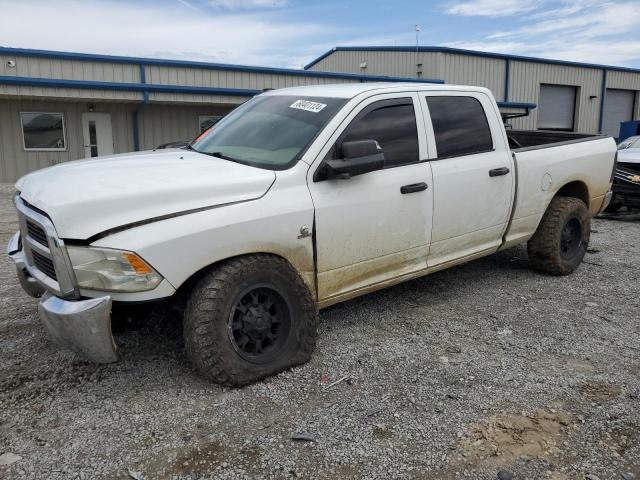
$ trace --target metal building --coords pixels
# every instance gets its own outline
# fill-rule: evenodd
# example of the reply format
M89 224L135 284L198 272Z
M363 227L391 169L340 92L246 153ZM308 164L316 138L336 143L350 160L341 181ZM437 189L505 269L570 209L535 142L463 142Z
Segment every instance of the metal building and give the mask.
M83 54L9 48L0 48L0 182L14 181L28 172L66 161L107 154L151 149L168 142L192 139L204 128L247 99L265 89L312 84L377 81L408 81L443 82L435 80L338 73L275 68Z
M603 133L617 138L621 121L640 119L639 91L640 87L640 70L629 68L472 51L445 47L336 47L305 66L306 70L313 71L317 70L350 73L381 75L394 75L417 78L430 77L442 79L447 83L483 86L490 89L498 101L513 101L534 103L538 106L529 116L512 120L513 127L520 129L550 129L591 133Z

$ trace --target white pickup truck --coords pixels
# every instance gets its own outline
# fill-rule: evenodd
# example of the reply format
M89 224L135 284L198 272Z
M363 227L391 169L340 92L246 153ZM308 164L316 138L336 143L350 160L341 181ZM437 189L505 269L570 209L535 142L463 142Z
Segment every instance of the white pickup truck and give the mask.
M17 182L15 199L21 228L7 247L25 291L40 298L39 315L51 337L92 361L109 362L118 358L111 330L111 311L114 304L148 302L170 298L185 306L183 325L187 354L197 369L209 379L229 385L246 384L307 361L314 350L318 309L527 242L531 267L557 276L571 273L579 266L589 242L590 218L608 206L617 146L611 138L556 132L506 131L493 95L485 88L436 85L365 83L300 87L266 92L243 104L186 148L120 155L63 164L27 175Z

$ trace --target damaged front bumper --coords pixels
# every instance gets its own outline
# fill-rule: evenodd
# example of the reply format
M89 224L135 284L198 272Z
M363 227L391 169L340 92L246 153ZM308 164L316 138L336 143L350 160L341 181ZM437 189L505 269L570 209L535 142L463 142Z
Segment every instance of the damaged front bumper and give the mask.
M20 283L25 292L31 296L37 298L41 297L45 293L45 288L37 282L37 280L32 276L30 274L27 267L25 256L21 248L21 244L20 233L16 233L10 240L7 249L9 257L13 260L16 266L17 274Z
M42 298L38 307L39 316L45 328L51 337L60 345L76 353L87 360L98 363L110 363L118 360L116 348L111 329L111 297L107 296L85 300L71 301L64 300L47 293Z
M10 241L7 249L10 257L15 263L20 284L29 295L37 298L41 297L38 309L40 320L49 334L59 345L76 353L86 360L98 363L110 363L118 360L116 348L111 329L111 314L112 300L110 296L106 296L83 300L65 300L48 293L44 287L29 273L20 244L20 235L16 234Z

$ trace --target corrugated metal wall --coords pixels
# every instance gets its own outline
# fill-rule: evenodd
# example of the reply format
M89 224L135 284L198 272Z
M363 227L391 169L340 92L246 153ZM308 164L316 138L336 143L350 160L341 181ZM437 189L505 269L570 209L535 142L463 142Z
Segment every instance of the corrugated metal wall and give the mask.
M511 66L510 99L516 101L539 103L540 85L546 84L577 86L575 129L581 132L597 132L601 97L602 71L597 69L572 67L568 66L512 61ZM530 116L518 119L513 122L515 128L524 129L537 129L538 111L533 109Z
M97 112L110 113L113 133L114 153L134 151L133 114L138 110L139 149L150 149L167 142L193 139L199 132L198 115L221 115L250 98L245 96L181 93L150 92L148 96L149 104L143 104L144 94L140 92L100 89L14 85L0 84L0 181L14 181L28 172L66 161L85 157L82 134L82 113L89 111L90 106ZM140 64L114 61L73 60L48 56L32 56L0 54L0 76L61 80L111 82L141 84L143 79L148 84L258 90L302 85L358 82L354 79L308 75L303 72L283 72L231 70L218 68L145 64L143 77ZM28 111L60 112L64 114L66 149L62 151L24 151L19 113Z
M34 57L0 55L0 76L32 77L37 78L75 80L115 82L140 83L140 70L138 65L106 62L74 61L70 60ZM0 95L10 95L67 98L107 99L122 100L142 100L142 94L134 92L103 90L89 90L66 88L51 88L4 85L0 84ZM10 60L15 62L15 67L11 68L7 65Z
M12 182L29 172L67 161L85 157L81 120L83 113L88 111L88 105L80 102L46 102L34 100L0 100L0 182ZM159 144L180 140L188 140L194 138L199 132L198 115L221 115L229 111L233 106L144 105L139 111L140 145L141 150L156 148ZM23 147L20 112L62 112L64 116L66 147L65 151L25 151ZM95 112L110 113L114 147L114 153L122 153L134 150L133 139L133 112L142 105L95 103Z
M176 141L194 139L199 133L198 116L203 115L224 115L233 108L228 106L185 106L163 105L147 105L139 111L140 135L140 150L152 149L161 144Z
M447 83L454 84L484 86L490 89L498 101L504 100L507 59L457 53L433 52L418 52L396 51L359 51L337 50L313 65L309 70L361 73L360 62L367 61L366 74L416 76L416 63L423 63L423 77L441 78ZM510 60L509 101L538 103L541 84L569 85L578 87L576 106L576 131L598 133L603 72L600 68L574 66L517 60ZM606 87L640 91L640 73L609 70ZM536 129L539 112L533 109L530 116L512 120L515 129ZM640 100L636 100L635 119L640 118Z
M148 84L244 89L280 88L301 85L357 82L357 79L336 78L299 74L236 71L212 68L194 68L177 66L145 65L145 77ZM141 84L141 74L140 65L134 64L21 56L0 55L0 76L10 76L65 80L97 81ZM142 92L136 92L100 89L56 88L37 86L0 85L0 97L13 96L47 97L91 100L142 101L143 96ZM169 93L150 93L149 98L153 101L159 101L193 103L223 103L238 104L247 99L232 96L217 96L197 94ZM12 69L6 63L11 60L16 64Z
M13 182L26 173L63 162L84 157L83 137L81 123L81 114L88 111L86 104L80 103L58 102L47 102L24 99L22 100L0 100L0 182ZM20 112L60 112L64 114L66 149L62 151L25 151L23 145ZM133 141L131 131L133 105L104 104L96 104L96 111L111 114L114 143L114 152L119 153L133 150Z
M504 100L504 87L506 66L506 62L501 59L458 55L441 53L441 72L439 78L443 78L446 82L451 84L481 86L490 89L498 101Z
M321 71L330 71L350 73L362 73L377 75L415 77L418 70L422 70L422 77L443 79L448 83L464 85L484 86L491 89L499 101L503 98L506 61L499 59L468 56L436 52L356 51L346 51L338 50L311 67L310 70ZM366 62L366 69L360 69L361 62Z
M423 52L392 52L370 51L336 51L313 66L308 70L378 75L408 77L415 77L418 69L417 64L422 64L422 77L438 79L442 78L440 65L441 57L439 53ZM366 62L366 69L360 69L361 62Z

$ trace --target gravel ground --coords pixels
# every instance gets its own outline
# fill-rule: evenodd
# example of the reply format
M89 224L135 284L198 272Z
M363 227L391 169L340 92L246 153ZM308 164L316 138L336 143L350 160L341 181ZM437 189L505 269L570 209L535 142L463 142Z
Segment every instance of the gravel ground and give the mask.
M0 477L49 479L206 478L351 478L494 479L498 477L520 479L640 479L640 216L594 220L591 251L575 275L557 279L528 271L525 249L520 247L322 311L318 346L311 363L243 389L226 389L203 381L189 369L180 335L180 324L158 315L136 329L128 328L116 336L123 359L114 365L93 365L78 360L73 354L55 349L36 318L36 302L21 291L9 260L2 255L0 268L0 456ZM0 186L0 243L5 244L16 227L9 184Z

